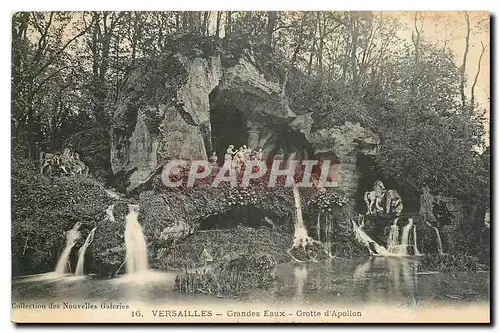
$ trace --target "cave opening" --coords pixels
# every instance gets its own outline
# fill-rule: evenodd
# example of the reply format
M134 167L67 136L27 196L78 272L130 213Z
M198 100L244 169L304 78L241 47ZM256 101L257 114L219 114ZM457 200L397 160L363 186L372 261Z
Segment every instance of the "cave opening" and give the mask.
M362 213L366 213L366 205L364 201L364 193L368 191L372 191L375 181L380 180L383 182L386 190L395 189L401 197L403 204L403 213L417 213L420 208L420 196L415 190L397 182L396 180L390 177L385 177L376 165L375 156L360 154L358 155L357 170L360 176L358 184L358 188L355 201L355 210Z
M282 155L284 159L289 157L292 153L296 153L295 160L316 159L312 145L306 138L304 133L290 127L291 119L274 118L266 116L259 111L262 105L256 104L255 109L251 109L252 103L244 104L241 99L245 99L245 96L238 95L233 92L215 87L209 95L210 109L211 145L212 151L206 151L209 157L214 151L217 155L219 167L224 163L224 156L228 147L234 144L234 151L245 145L252 150L263 149L268 165L272 165L273 160L276 155Z
M273 129L276 135L272 146L268 154L267 162L270 166L275 155L284 155L284 158L288 158L291 154L296 153L295 159L298 160L316 159L312 145L306 139L303 133L292 129L286 124L279 125L275 125Z
M245 206L238 206L220 213L208 216L202 220L198 230L213 230L230 229L238 227L238 225L242 226L251 227L256 229L262 227L273 228L277 226L277 217L273 214L265 211L252 205Z
M225 98L221 98L218 86L209 94L210 108L210 117L211 133L212 147L213 151L207 151L207 155L211 156L214 151L218 157L218 164L221 166L224 162L224 156L228 147L234 144L234 150L236 150L240 147L247 144L246 122L241 112Z

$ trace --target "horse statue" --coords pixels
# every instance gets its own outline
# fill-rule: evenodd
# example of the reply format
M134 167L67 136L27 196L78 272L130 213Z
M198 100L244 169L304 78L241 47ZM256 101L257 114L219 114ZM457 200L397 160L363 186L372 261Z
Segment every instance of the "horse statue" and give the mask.
M373 191L369 191L365 192L364 196L364 200L367 207L367 214L378 214L383 213L400 215L403 210L403 205L401 197L397 191L393 189L386 190L384 184L378 179L374 184Z
M374 214L383 212L384 210L382 203L385 192L385 187L381 180L377 180L374 184L373 191L369 191L365 192L364 196L364 200L367 207L367 214Z

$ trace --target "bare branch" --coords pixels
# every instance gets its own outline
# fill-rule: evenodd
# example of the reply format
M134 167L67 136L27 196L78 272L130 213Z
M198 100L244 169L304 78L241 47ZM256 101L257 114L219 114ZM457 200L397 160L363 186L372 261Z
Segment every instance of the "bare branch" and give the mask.
M477 84L479 75L481 70L481 66L482 58L484 54L486 47L483 43L484 42L481 42L481 46L482 48L478 62L477 72L476 73L471 90L471 107L474 107L475 97L475 88Z
M466 103L466 97L465 93L466 77L465 73L466 71L466 66L467 60L470 44L470 31L471 33L470 24L470 20L469 16L467 12L464 12L467 30L466 31L465 43L465 47L462 64L461 69L460 67L461 73L461 80L460 84L461 92L462 107L464 107L465 109Z

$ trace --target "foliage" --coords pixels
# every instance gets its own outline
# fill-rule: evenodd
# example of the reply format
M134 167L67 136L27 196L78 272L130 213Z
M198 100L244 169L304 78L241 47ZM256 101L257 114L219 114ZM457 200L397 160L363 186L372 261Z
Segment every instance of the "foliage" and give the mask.
M65 244L65 231L71 229L76 222L82 222L82 227L80 229L84 235L103 220L106 208L111 202L104 190L104 186L90 177L82 176L51 178L47 178L39 174L34 166L25 160L13 159L12 196L12 237L13 273L15 275L45 272L51 271L55 266L59 255ZM84 239L80 239L74 248L77 248L83 243Z
M304 245L306 246L301 246L294 247L290 250L290 254L295 258L302 261L320 261L325 260L329 258L328 250L320 243L315 242Z
M230 206L235 205L240 205L255 204L257 201L257 194L253 189L247 188L236 188L236 189L230 192L227 197L223 199L223 202Z
M184 293L204 293L222 297L242 295L256 288L264 288L270 285L275 279L274 272L276 265L275 261L269 255L261 254L243 254L245 255L228 256L223 260L214 265L191 272L187 272L182 276L177 276L173 287L178 291Z
M460 253L460 254L431 255L426 255L420 260L419 265L424 269L430 271L469 271L486 270L490 266L480 264L477 257L465 255Z
M349 200L345 195L337 191L320 191L317 195L311 198L308 202L308 209L313 209L323 213L331 212L336 209L337 209L347 203Z
M205 264L199 255L206 249L210 255L214 258L215 262L219 261L227 255L252 254L258 255L265 254L270 256L278 263L289 261L290 257L286 254L286 250L292 245L292 235L282 228L276 229L261 228L257 229L241 226L231 229L198 231L179 242L172 249L166 248L159 249L153 262L155 267L162 269L186 269L200 267Z

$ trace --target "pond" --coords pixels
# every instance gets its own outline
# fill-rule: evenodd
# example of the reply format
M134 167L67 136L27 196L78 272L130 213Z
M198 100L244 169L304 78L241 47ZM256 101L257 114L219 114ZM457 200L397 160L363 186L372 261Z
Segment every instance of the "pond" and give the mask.
M185 306L190 308L194 306L210 308L221 305L222 309L255 304L278 308L286 308L291 305L322 308L336 306L343 308L350 307L381 306L387 308L409 308L464 305L472 306L481 305L485 308L489 306L490 292L490 272L429 272L416 257L397 258L371 257L355 259L333 259L316 263L299 264L287 263L278 265L276 271L277 281L270 290L254 290L244 296L234 299L197 294L182 294L173 290L173 281L179 272L163 272L151 271L137 275L131 274L112 279L101 279L90 276L81 277L71 276L54 276L50 273L14 279L12 285L12 300L14 309L35 302L39 304L55 303L70 309L78 308L87 302L93 306L104 309L126 307L132 310L132 304L142 304L151 307Z

